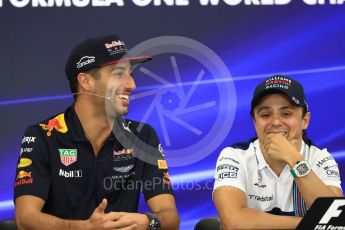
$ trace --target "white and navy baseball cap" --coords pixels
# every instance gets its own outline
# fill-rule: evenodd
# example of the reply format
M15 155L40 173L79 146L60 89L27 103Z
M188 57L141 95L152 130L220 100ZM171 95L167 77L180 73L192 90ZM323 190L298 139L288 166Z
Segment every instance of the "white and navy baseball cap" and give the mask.
M88 38L76 46L71 52L66 63L65 68L65 72L68 79L70 80L77 76L79 73L87 71L97 67L104 66L117 63L123 61L129 61L133 64L141 63L143 62L152 60L152 57L148 56L140 56L132 57L128 56L128 50L125 44L122 39L118 36L114 34L106 35Z
M258 85L255 89L251 103L251 108L252 112L262 98L267 95L277 93L287 95L291 102L297 106L303 107L308 112L308 106L305 95L303 87L299 82L295 80L288 76L282 75L275 75L268 78Z

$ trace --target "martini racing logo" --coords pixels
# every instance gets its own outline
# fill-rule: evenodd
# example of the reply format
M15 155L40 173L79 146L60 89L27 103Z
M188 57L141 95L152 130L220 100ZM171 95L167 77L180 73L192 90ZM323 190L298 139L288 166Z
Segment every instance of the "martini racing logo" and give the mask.
M77 161L77 149L59 149L60 159L62 164L66 166L68 166Z
M85 56L81 58L79 62L75 63L77 64L77 67L78 69L83 67L84 66L95 62L95 57L93 56Z
M278 88L289 89L289 88L291 85L291 80L286 78L282 76L274 76L276 77L272 77L266 80L265 84L265 88L267 89L272 88Z

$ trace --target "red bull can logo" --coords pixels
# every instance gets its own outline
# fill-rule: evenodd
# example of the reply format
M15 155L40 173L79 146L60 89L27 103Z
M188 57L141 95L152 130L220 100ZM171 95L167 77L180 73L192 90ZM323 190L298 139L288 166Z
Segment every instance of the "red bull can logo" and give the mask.
M66 133L68 130L67 126L65 122L64 114L63 113L48 121L48 124L40 124L43 130L47 131L47 136L51 136L51 134L54 129L59 132L64 133Z

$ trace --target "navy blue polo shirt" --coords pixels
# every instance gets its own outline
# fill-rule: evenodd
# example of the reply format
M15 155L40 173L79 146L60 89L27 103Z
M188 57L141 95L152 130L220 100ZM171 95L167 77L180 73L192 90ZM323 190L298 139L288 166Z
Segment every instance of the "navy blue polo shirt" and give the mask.
M107 139L96 157L91 144L86 138L73 106L70 106L65 112L52 117L40 123L27 128L21 143L21 154L19 158L14 188L14 199L22 195L34 195L46 201L42 211L58 217L68 219L88 219L104 197L108 199L107 211L137 212L140 190L144 194L145 201L159 194L173 194L162 148L153 128L149 125L117 117L113 130Z

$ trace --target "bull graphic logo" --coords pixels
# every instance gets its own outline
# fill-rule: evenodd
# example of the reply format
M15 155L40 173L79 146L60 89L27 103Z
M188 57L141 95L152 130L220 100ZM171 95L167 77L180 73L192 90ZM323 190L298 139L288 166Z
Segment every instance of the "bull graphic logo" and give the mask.
M67 126L65 122L64 114L63 113L48 121L48 124L39 124L42 128L43 130L47 131L47 136L51 136L51 134L54 129L59 132L64 133L66 133L68 130Z
M31 172L19 171L17 177L17 179L21 179L27 177L31 177Z

